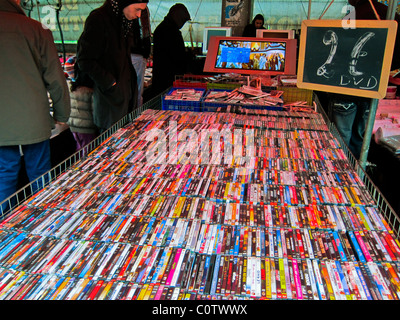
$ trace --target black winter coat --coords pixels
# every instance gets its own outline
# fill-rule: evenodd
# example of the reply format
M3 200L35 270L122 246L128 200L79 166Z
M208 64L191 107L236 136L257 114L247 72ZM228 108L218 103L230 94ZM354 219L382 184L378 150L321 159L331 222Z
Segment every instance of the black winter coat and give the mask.
M153 74L152 85L154 93L158 94L169 87L172 86L176 75L182 75L187 71L188 57L181 32L178 26L168 15L157 27L154 32L153 37Z
M78 75L76 79L76 85L92 86L86 82L90 78L94 90L93 99L94 106L93 119L96 126L101 130L106 130L130 112L136 107L137 95L137 77L130 58L130 42L123 35L122 28L122 24L112 10L110 2L106 1L101 7L96 9L91 12L86 20L83 32L78 41L77 54ZM115 81L116 85L112 86Z

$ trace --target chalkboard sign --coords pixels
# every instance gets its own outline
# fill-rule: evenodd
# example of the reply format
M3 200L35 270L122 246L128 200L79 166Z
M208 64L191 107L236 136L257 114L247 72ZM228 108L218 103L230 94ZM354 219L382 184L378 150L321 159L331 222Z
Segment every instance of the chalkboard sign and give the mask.
M299 53L297 87L302 88L373 98L383 98L386 94L397 26L397 22L393 20L355 20L355 28L347 28L342 20L305 20L302 24Z

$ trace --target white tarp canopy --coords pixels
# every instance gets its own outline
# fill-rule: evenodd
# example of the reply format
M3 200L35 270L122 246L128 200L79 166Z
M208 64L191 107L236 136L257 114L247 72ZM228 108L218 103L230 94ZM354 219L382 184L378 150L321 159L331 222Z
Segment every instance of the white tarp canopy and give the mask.
M260 13L265 17L265 27L272 29L299 29L303 20L308 18L317 19L323 14L323 19L340 19L346 14L347 6L347 0L335 0L331 5L331 0L312 0L312 6L308 0L254 0L253 7L253 15ZM78 39L83 29L84 22L90 11L102 5L103 0L22 0L21 3L28 15L35 19L40 21L53 31L53 34L56 41L60 41L61 39L56 17L56 9L61 6L59 13L59 19L64 39L67 42L71 41L74 42ZM185 41L190 41L190 31L195 46L202 42L203 32L204 27L221 26L221 21L222 1L218 0L184 0L179 2L184 3L187 7L191 15L191 22L186 24L182 30ZM152 30L161 22L171 6L178 1L158 1L150 0L148 6L150 11Z

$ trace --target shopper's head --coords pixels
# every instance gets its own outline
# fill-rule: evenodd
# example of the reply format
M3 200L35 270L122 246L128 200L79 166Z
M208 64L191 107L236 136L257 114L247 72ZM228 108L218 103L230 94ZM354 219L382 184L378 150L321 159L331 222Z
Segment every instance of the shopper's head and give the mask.
M139 18L140 18L141 14L142 11L146 9L148 1L149 0L141 0L143 1L137 0L119 0L119 6L127 20L133 20Z
M256 29L259 29L263 27L264 23L264 18L261 14L257 14L254 18L252 22Z
M171 7L167 15L170 18L175 22L179 29L181 29L186 22L191 19L189 12L185 5L180 3L177 3Z

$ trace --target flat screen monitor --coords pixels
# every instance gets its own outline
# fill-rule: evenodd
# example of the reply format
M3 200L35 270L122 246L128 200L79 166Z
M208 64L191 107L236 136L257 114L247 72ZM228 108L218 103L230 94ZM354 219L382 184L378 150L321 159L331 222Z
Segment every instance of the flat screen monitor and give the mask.
M291 39L295 39L295 34L294 30L279 30L261 29L257 29L256 33L256 37L259 38L280 38Z
M222 36L227 37L231 36L232 32L232 28L230 27L205 27L203 31L203 41L202 52L205 56L207 54L209 42L211 36Z
M211 37L204 67L204 72L225 73L256 74L263 75L295 75L296 71L297 39L284 39L244 37Z

